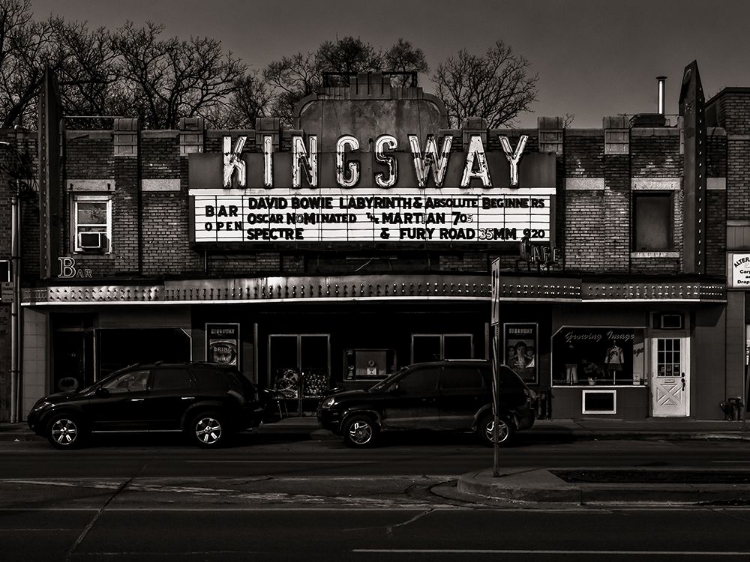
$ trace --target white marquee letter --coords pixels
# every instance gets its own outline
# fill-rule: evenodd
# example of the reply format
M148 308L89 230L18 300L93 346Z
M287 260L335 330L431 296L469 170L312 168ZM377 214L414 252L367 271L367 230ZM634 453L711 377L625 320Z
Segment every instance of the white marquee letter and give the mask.
M427 187L428 175L431 168L432 170L435 186L439 188L442 187L443 182L447 168L448 162L453 136L447 134L444 138L443 145L440 157L438 157L437 146L434 135L428 135L426 143L424 157L419 144L419 138L415 135L408 135L413 155L415 170L419 188Z
M518 144L514 152L511 146L509 140L506 136L502 135L501 134L500 139L503 150L510 164L510 185L514 187L518 185L518 164L520 160L528 138L528 135L521 135Z
M267 189L273 187L273 160L272 156L273 152L273 137L267 134L263 139L264 169L264 185Z
M375 143L375 158L377 162L388 166L388 174L387 179L384 173L380 172L375 174L375 181L378 186L382 188L389 188L394 186L397 182L398 168L398 162L395 157L383 154L384 150L387 149L392 151L397 149L398 144L397 140L394 136L385 134L378 137Z
M302 166L307 180L310 187L318 187L317 146L317 137L314 135L309 135L309 153L305 146L302 136L293 136L292 181L292 187L297 188L302 187L302 179L300 171L300 166Z
M359 162L349 162L347 167L348 169L348 179L345 170L345 154L347 145L353 150L359 150L359 142L353 135L343 135L338 140L336 146L336 180L339 186L344 187L351 187L356 186L360 178L360 166Z
M461 187L469 187L472 178L480 178L484 187L492 187L490 173L482 141L481 135L471 135L468 152L462 177L461 183ZM478 166L478 170L474 171L475 165L475 159Z
M224 154L223 161L223 184L225 188L232 188L232 177L237 170L237 181L238 187L246 187L246 165L241 156L247 137L243 136L238 137L233 152L231 148L231 137L225 136L223 139L223 150Z

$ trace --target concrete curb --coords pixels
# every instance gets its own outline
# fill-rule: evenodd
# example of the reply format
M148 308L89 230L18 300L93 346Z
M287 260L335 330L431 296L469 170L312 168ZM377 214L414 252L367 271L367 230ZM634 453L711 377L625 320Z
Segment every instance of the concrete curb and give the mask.
M556 476L548 469L518 469L504 472L497 478L493 478L491 470L475 471L459 477L457 484L457 491L472 496L519 503L539 504L543 503L584 505L613 504L665 505L682 504L698 505L702 504L747 505L750 501L750 484L688 484L684 483L662 484L625 483L607 484L595 484L569 483Z

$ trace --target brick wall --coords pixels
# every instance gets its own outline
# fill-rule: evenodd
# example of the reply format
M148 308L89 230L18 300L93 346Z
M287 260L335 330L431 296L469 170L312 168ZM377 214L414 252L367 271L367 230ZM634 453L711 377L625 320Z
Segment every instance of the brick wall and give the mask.
M189 241L190 207L187 157L180 157L180 131L141 131L137 156L115 156L112 131L69 131L64 169L65 178L90 179L114 178L112 254L108 255L76 254L79 268L91 268L95 277L142 275L147 278L170 276L241 276L309 273L321 268L312 263L310 251L247 248L209 249L204 262L204 248L192 248ZM683 162L678 128L631 129L627 154L604 154L604 130L565 130L563 148L557 159L556 243L565 261L558 268L573 273L597 274L612 273L669 274L681 272L681 258L631 258L632 181L639 178L681 178ZM726 245L723 214L729 206L729 218L750 216L750 187L744 171L750 163L750 139L718 136L709 137L708 171L712 177L729 176L727 192L712 192L709 198L708 239L711 271L720 275L724 265L712 249L722 252ZM491 256L486 251L456 250L430 251L429 270L451 272L487 272L494 256L500 256L504 268L526 270L526 264L517 264L518 248L509 244ZM205 151L221 152L223 135L248 136L244 151L257 151L255 131L206 131ZM526 152L539 150L539 131L489 130L489 150L499 150L499 134L506 134L515 146L521 133L529 135ZM674 194L674 251L682 252L682 191ZM38 232L24 238L27 267L38 266ZM142 180L167 180L168 186L142 192ZM566 189L566 182L573 180L591 181L590 188ZM27 208L26 229L34 229L36 208ZM292 134L285 130L281 136L282 151ZM9 203L0 189L0 214ZM337 261L326 253L330 267L322 268L331 273ZM405 259L392 262L396 272L409 261ZM69 242L67 219L63 227L63 241ZM350 266L341 261L340 272L350 272Z
M591 273L604 270L605 268L602 244L606 234L605 223L606 219L604 211L605 201L604 190L598 191L568 191L565 195L566 202L565 209L566 214L565 231L565 266L568 271L586 272Z

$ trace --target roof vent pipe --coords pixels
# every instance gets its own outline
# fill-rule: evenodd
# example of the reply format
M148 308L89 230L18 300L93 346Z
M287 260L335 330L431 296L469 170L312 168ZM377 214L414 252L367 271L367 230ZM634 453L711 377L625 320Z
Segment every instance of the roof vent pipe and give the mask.
M658 86L658 113L661 115L665 115L665 86L666 76L657 76Z

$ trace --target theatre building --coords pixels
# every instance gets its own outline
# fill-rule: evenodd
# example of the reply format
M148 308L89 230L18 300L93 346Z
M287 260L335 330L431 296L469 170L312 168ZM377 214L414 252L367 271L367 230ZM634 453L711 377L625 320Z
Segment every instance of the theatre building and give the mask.
M17 370L5 379L3 417L12 415L13 394L19 420L43 394L85 386L125 365L145 361L204 360L234 363L244 375L285 399L289 412L312 413L319 397L332 387L365 388L407 364L439 358L489 358L496 324L502 359L545 397L539 413L554 418L597 416L622 419L657 417L725 418L722 402L744 394L745 299L742 291L729 292L729 303L741 300L741 315L727 307L727 233L750 212L746 186L747 151L724 130L740 116L706 110L696 65L687 66L680 93L681 117L651 113L603 118L602 129L564 129L562 119L539 117L537 129L488 129L482 119L467 119L462 129L450 129L444 105L418 87L396 87L382 74L351 76L348 87L325 87L298 104L293 129L274 119L258 119L253 130L209 130L199 118L182 120L179 130L142 130L135 119L115 119L107 130L75 129L57 114L53 96L46 97L37 132L1 131L3 162L28 155L35 166L27 173L6 165L0 183L1 258L12 259L10 215L19 216L19 269L9 272L0 311L0 337L8 342L17 307ZM29 187L14 207L7 187L16 180ZM745 143L749 124L746 111L737 131Z

